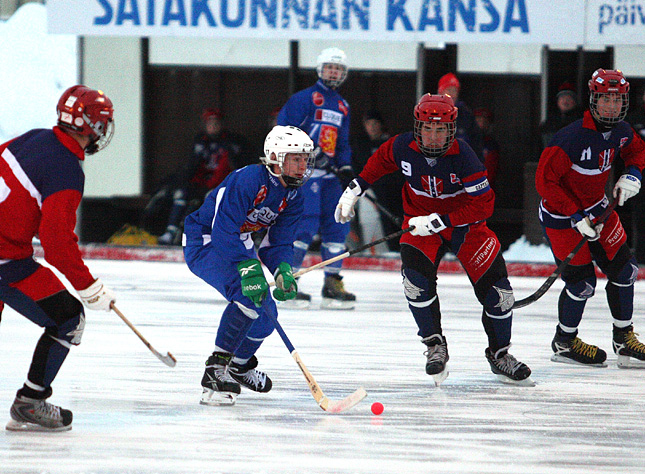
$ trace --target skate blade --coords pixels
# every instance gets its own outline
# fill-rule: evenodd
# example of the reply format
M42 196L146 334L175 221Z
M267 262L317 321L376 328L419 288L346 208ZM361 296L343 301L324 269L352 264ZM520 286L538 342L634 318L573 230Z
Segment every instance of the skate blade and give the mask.
M573 365L589 367L607 367L607 364L605 362L596 364L585 364L557 354L553 354L551 357L551 361L560 363L564 363Z
M521 380L515 380L503 375L499 374L495 374L498 379L503 383L510 385L528 387L534 387L536 384L531 378L530 376L525 379Z
M294 309L298 310L309 309L311 305L311 302L306 300L298 300L292 299L294 300L289 300L282 302L278 302L278 308L283 309Z
M645 369L645 362L638 359L633 358L629 356L621 355L617 355L617 364L618 368L625 369Z
M68 431L72 429L72 424L69 425L55 428L51 428L45 427L35 423L31 423L18 421L14 420L10 420L6 426L6 430L10 431L19 432L55 432Z
M441 383L443 383L449 375L449 370L448 372L447 368L441 372L437 374L433 374L431 375L434 380L435 384L436 387L440 387Z
M342 301L329 298L323 298L321 305L321 309L342 310L354 310L356 301Z
M215 406L233 406L235 403L237 394L230 392L219 392L204 388L200 401L200 405Z

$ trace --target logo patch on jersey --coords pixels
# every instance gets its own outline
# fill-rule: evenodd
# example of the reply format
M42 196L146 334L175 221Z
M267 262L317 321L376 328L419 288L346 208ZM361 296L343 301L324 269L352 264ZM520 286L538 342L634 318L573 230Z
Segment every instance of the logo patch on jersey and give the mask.
M321 148L324 153L331 157L335 156L335 151L337 140L338 132L336 126L326 125L322 125L320 129L318 140L318 144Z
M343 112L344 115L347 116L349 112L348 109L345 104L342 100L339 100L338 103L338 107L341 112Z
M450 180L452 184L460 184L461 182L460 180L455 173L450 173Z
M267 189L265 185L262 185L254 201L253 205L254 207L258 205L263 202L266 198L267 194Z
M287 199L285 196L281 202L281 203L278 209L278 213L282 212L287 206Z
M317 109L315 112L315 120L319 122L325 122L330 123L339 127L342 125L343 116L338 112L332 110L324 109Z
M623 147L626 143L628 141L628 137L622 137L620 141L619 148L623 148Z
M603 172L609 169L613 162L615 155L615 151L612 147L612 149L603 150L599 155L599 171Z
M422 176L422 183L424 190L428 193L433 197L437 197L441 195L443 191L443 180L436 177L425 175L427 176Z
M316 91L312 95L312 100L315 106L320 107L324 104L324 97L321 93Z

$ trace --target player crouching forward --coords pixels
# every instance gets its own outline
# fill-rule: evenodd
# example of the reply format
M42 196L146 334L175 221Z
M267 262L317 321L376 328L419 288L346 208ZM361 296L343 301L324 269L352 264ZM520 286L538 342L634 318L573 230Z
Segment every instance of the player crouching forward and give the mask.
M266 374L257 370L258 361L254 355L262 343L273 331L272 317L277 317L277 307L268 290L269 286L263 272L259 258L275 276L276 288L272 295L279 301L294 299L297 293L297 284L292 273L293 243L304 206L304 198L299 188L310 177L313 167L313 142L306 133L293 126L275 126L265 138L263 165L251 165L233 172L214 190L210 193L201 207L186 218L184 229L184 251L185 259L191 271L219 291L229 301L221 317L215 343L215 350L206 362L206 367L202 382L203 391L201 403L207 405L232 405L242 386L257 392L268 392L272 387L272 382ZM267 231L256 255L252 233L263 229Z
M485 220L493 213L494 193L488 183L485 169L471 148L462 139L455 139L457 110L450 96L425 94L414 109L415 124L414 131L398 135L385 142L369 159L363 170L344 192L337 206L335 217L339 222L348 222L354 214L354 205L367 188L381 177L400 169L406 180L403 190L404 225L415 229L400 238L404 292L410 309L419 329L418 334L427 348L426 372L433 377L438 386L447 376L448 351L446 339L442 332L440 307L437 292L437 268L440 248L445 245L457 256L473 284L476 296L483 306L482 319L489 343L485 355L493 372L504 382L533 386L530 368L509 353L514 298L497 237L486 225Z

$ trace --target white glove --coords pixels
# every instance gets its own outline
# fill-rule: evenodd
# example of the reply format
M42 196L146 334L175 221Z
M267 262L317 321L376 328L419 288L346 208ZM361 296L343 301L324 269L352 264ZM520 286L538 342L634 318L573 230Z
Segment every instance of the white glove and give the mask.
M111 307L111 303L116 301L116 298L112 291L105 286L99 278L96 281L84 290L79 290L78 293L82 302L88 309L97 310L110 311Z
M618 205L621 206L629 199L639 193L641 185L641 181L635 176L629 173L626 173L621 176L616 183L613 192L613 197L618 199Z
M583 218L574 224L577 230L584 236L588 238L588 241L594 241L599 239L603 227L603 223L594 225L588 217Z
M350 221L355 215L354 207L362 192L361 188L358 182L354 179L349 184L342 194L336 207L334 215L336 222L344 224Z
M428 236L435 233L438 233L447 228L443 222L439 214L433 213L426 216L420 216L411 218L408 222L409 227L413 226L416 228L410 231L411 234L417 236Z

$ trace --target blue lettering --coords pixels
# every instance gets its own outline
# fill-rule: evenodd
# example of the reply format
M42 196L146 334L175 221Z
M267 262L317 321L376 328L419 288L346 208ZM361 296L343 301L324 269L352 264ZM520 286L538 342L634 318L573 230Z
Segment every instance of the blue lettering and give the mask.
M364 30L369 30L369 0L362 0L362 5L358 5L358 0L343 0L342 23L342 28L346 30L351 29L349 17L350 13L350 8L353 9L359 22L360 28Z
M103 16L99 17L95 17L93 23L95 25L105 25L109 24L112 19L113 14L113 10L111 5L105 0L97 0L103 8L105 12Z
M187 24L184 1L185 0L165 0L165 2L162 20L162 25L166 26L172 21L177 21L182 26L186 26ZM178 2L177 3L177 11L172 13L172 5L174 1Z
M116 19L115 24L120 25L129 20L133 21L133 25L140 26L140 21L138 7L136 0L119 0ZM131 12L126 12L126 2L131 3Z
M309 0L302 0L302 4L301 6L298 0L283 0L282 28L289 28L290 18L290 11L292 8L296 15L299 26L302 29L308 29Z
M148 0L147 17L147 24L151 26L155 24L155 18L154 14L155 10L155 0Z
M441 4L439 0L424 0L420 17L419 22L419 31L425 31L426 26L430 25L435 27L439 31L444 31L443 19L442 18ZM433 9L434 17L428 17L430 7L429 5L429 1L432 1L433 5ZM454 29L454 23L453 26Z
M387 11L387 30L393 30L395 21L400 18L403 23L404 30L411 31L413 30L412 24L409 19L405 10L405 6L406 0L388 0Z
M480 32L490 32L495 31L499 27L500 19L499 13L495 7L490 0L483 0L482 4L484 8L489 14L491 18L490 23L485 23L480 25Z
M474 31L475 25L475 0L469 0L467 9L461 0L450 0L448 10L448 31L456 31L456 23L457 11L463 20L467 31Z
M510 29L514 27L519 27L523 33L529 33L528 19L526 11L525 0L508 0L503 29L504 32L510 32ZM512 16L514 11L516 2L519 10L519 18L515 20Z
M258 7L262 11L268 25L273 28L276 28L277 20L277 0L269 0L269 2L262 0L251 0L250 26L257 29L258 23Z
M332 29L338 29L337 14L335 4L333 0L317 0L316 5L314 11L314 20L312 28L317 29L319 28L321 23L325 23L329 24ZM322 11L324 7L325 3L329 12L327 15L323 15Z
M200 18L203 14L206 18L207 25L211 27L216 26L216 22L208 4L208 0L193 0L192 12L191 19L191 26L197 26Z
M602 34L604 27L610 24L613 18L613 8L609 5L605 5L600 6L599 12L600 16L599 21L599 33Z
M221 13L222 17L221 20L223 25L227 27L236 28L242 25L244 21L245 13L245 0L238 0L238 13L236 18L232 20L228 17L228 0L221 0Z

